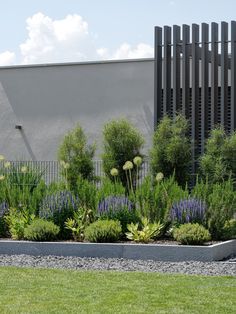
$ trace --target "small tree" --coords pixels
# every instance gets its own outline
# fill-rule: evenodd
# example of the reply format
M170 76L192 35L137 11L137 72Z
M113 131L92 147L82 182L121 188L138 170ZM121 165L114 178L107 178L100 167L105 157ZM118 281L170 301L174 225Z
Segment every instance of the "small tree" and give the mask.
M154 176L159 172L163 173L165 177L169 177L175 173L175 177L177 181L180 185L184 186L189 178L189 168L191 161L191 143L187 135L188 131L188 121L181 114L175 117L177 118L171 119L170 117L166 116L161 120L154 133L153 140L153 146L150 152L151 166L152 172Z
M82 128L78 125L65 136L62 143L59 148L58 153L58 159L63 162L64 165L68 166L63 172L64 176L65 176L70 188L75 189L78 177L80 176L85 179L90 180L94 179L94 169L92 160L94 156L95 149L95 145L87 145L87 140Z
M127 181L125 171L123 170L123 166L126 161L133 161L134 157L141 155L140 151L144 143L143 137L137 129L124 119L114 120L108 123L104 127L103 133L104 141L104 152L102 155L103 165L105 174L112 179L110 172L112 168L117 168L121 182L125 186ZM134 171L134 169L131 170Z
M235 179L236 177L236 132L232 133L233 134L227 136L224 129L219 126L212 130L208 139L206 142L205 152L203 156L199 159L199 170L202 177L207 180L211 183L221 182L230 177L230 176Z

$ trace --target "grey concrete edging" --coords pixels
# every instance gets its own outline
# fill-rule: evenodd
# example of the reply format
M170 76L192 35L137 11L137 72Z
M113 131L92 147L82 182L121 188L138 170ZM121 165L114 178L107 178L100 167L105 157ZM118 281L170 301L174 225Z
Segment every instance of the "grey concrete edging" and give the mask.
M0 254L13 255L17 255L22 254L38 256L52 255L59 256L95 257L102 258L116 258L165 261L173 262L188 261L200 261L207 262L221 260L233 254L236 254L236 240L231 240L208 246L185 246L152 244L106 243L89 243L67 242L38 242L24 241L4 240L0 240Z

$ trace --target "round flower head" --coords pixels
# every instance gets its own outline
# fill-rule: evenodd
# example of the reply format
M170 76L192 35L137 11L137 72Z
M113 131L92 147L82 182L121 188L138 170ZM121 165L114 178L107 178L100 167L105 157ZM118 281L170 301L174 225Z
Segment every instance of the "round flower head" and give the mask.
M61 160L60 162L60 166L64 167L65 165L65 161Z
M7 168L9 168L11 165L12 164L8 161L4 163L4 167Z
M136 156L133 160L133 162L136 166L140 166L142 163L142 158L140 156Z
M129 170L133 169L133 163L130 161L126 161L123 167L123 170Z
M112 168L110 172L111 175L114 176L118 176L118 172L119 174L118 169L114 168Z
M6 158L2 155L0 155L0 161L6 160L4 159Z
M64 162L64 166L63 164L64 169L68 169L70 167L69 163Z
M6 178L5 177L4 175L0 175L0 181L2 181Z
M164 176L162 172L159 172L158 174L157 172L156 179L157 182L163 181L161 180L165 177Z
M27 167L25 166L24 165L21 169L21 170L22 173L26 173L27 171Z

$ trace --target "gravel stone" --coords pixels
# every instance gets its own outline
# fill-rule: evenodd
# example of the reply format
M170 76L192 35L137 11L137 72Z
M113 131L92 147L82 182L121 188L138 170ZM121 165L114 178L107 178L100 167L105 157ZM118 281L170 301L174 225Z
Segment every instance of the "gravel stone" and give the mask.
M190 274L199 275L220 276L225 275L236 276L236 256L232 256L227 260L216 262L198 262L194 261L178 262L166 262L147 260L148 261L140 260L134 260L110 258L109 259L101 258L87 258L73 257L51 256L41 256L19 255L0 255L0 266L32 267L33 268L53 268L62 269L85 270L97 270L101 271L105 270L120 271L137 271L146 272L169 273Z

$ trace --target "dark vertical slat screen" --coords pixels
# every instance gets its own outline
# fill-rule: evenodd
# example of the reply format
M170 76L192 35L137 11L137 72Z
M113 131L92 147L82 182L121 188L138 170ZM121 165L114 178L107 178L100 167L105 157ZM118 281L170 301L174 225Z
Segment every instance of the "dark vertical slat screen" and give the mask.
M189 118L189 76L189 52L190 48L189 44L190 36L190 28L189 26L184 24L182 28L183 33L182 38L183 36L182 58L182 110L184 115L188 118Z
M164 74L164 79L163 90L164 94L163 97L163 112L166 113L170 113L171 101L171 28L168 26L164 26L164 70L163 68Z
M161 118L162 97L162 28L158 27L155 27L155 48L154 77L154 126L155 128L158 122Z
M204 143L205 139L208 135L209 123L209 117L208 119L209 111L209 78L209 64L208 55L209 43L208 45L209 39L209 28L208 24L204 23L202 23L202 39L201 60L201 121L202 125L201 132L201 153L203 153L204 149Z
M193 157L195 157L199 142L199 124L200 126L199 115L199 48L198 50L199 44L199 25L193 23L192 28L192 75L191 79L192 85L192 111L191 118L193 145Z
M227 126L227 119L228 109L227 111L228 105L228 23L224 22L221 22L221 101L220 116L220 120L221 124Z
M211 23L211 128L212 128L217 124L218 120L217 107L218 109L218 24L216 23Z
M173 29L173 113L174 117L177 111L178 113L180 109L180 43L180 27L174 24Z

